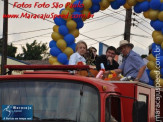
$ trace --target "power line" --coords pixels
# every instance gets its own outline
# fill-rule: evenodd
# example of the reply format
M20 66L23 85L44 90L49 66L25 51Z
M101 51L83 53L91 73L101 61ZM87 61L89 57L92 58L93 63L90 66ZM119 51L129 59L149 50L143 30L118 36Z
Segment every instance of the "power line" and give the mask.
M12 42L16 42L26 40L31 39L37 37L38 37L49 34L52 32L44 34L43 34L36 36L28 38L22 39L16 41L12 41Z
M106 25L102 27L94 29L84 32L82 33L87 33L93 31L99 30L107 27L115 24L119 22L120 21L117 21L111 24Z
M53 29L51 28L45 28L47 29L42 29L30 31L23 32L13 33L8 34L8 35L12 35L25 33L35 32L39 31ZM1 36L1 35L0 34L0 36Z

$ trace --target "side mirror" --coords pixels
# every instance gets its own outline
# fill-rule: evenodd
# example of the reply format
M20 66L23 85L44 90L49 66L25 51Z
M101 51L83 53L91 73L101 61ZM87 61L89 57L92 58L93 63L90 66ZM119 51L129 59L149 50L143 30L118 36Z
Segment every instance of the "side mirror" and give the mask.
M147 122L148 108L148 106L145 102L141 101L134 101L133 105L133 109L132 114L133 122Z

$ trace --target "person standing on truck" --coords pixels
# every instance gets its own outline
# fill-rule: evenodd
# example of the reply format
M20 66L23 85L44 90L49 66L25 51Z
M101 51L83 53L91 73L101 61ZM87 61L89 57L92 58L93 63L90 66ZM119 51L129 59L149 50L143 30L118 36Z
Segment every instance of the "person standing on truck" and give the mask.
M83 41L79 41L78 43L77 41L76 48L76 52L71 55L69 61L69 65L77 65L80 61L80 63L83 62L81 63L86 64L86 58L85 60L84 56L87 50L87 44Z
M106 51L106 55L102 55L97 58L96 63L96 69L99 71L101 69L100 64L103 63L106 71L109 70L117 69L119 65L117 62L117 61L114 60L115 56L116 56L116 52L117 52L116 48L112 46L109 46Z
M122 64L118 67L120 68L113 70L116 71L118 73L122 73L122 75L126 77L131 76L131 79L135 81L139 81L141 82L148 83L149 81L149 79L147 73L145 71L146 66L142 58L137 53L132 50L134 46L131 42L130 44L127 40L123 40L119 42L121 43L120 44L118 48L123 55L123 57Z

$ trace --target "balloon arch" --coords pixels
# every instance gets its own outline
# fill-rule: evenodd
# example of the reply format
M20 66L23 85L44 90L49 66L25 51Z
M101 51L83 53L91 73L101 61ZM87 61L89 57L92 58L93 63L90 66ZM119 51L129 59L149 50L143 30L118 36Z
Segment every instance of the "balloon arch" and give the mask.
M84 25L83 21L84 21L90 17L90 13L93 14L98 11L107 9L110 5L113 9L119 9L122 4L125 9L129 9L133 6L135 13L139 13L143 12L144 17L151 20L150 24L154 29L152 35L154 43L152 45L152 54L148 55L148 59L149 61L147 65L148 69L147 72L150 80L149 84L154 85L154 81L161 81L160 82L160 84L163 88L163 0L70 0L72 1L65 4L65 8L60 10L60 17L56 17L54 20L55 24L53 28L53 32L51 36L53 40L49 42L50 50L50 54L52 55L49 59L50 64L55 65L65 64L64 65L68 64L68 60L71 54L75 52L76 43L75 42L75 38L79 36L79 29L83 27ZM86 15L83 17L79 17L81 15ZM156 87L158 85L157 82L155 82Z

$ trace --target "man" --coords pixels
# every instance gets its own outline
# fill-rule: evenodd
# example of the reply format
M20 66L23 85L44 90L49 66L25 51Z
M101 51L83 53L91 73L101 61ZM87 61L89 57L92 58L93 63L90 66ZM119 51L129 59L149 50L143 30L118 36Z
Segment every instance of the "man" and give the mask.
M118 69L116 69L114 70L118 73L122 73L122 75L126 77L131 76L132 80L147 83L149 82L149 79L147 73L145 71L146 66L143 60L140 56L141 55L139 55L132 50L132 49L134 46L134 45L130 43L126 40L122 40L121 42L120 40L120 46L118 48L123 55L123 60L121 65L120 65Z
M109 70L117 69L119 65L114 59L116 55L116 48L112 46L108 47L106 51L106 55L102 55L97 58L96 63L96 69L99 70L101 69L100 64L103 63L106 71Z

